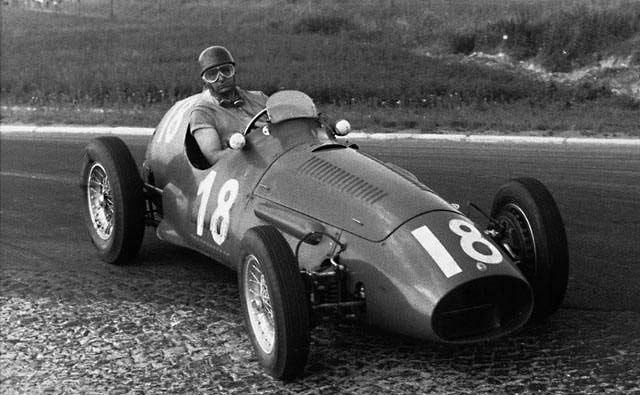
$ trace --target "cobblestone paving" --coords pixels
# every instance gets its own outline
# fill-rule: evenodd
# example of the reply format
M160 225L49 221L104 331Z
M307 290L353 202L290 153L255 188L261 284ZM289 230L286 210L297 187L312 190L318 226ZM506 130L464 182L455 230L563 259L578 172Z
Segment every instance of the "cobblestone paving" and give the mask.
M495 341L474 345L454 346L420 342L359 325L327 322L313 331L310 358L304 379L289 383L274 381L264 374L255 359L243 325L234 272L193 257L191 266L144 264L121 268L90 262L94 270L66 272L34 269L25 270L3 263L1 271L0 321L0 393L86 393L90 394L199 393L252 394L275 393L330 394L338 393L355 394L387 393L392 394L550 394L585 393L640 394L640 314L633 312L606 312L563 309L544 325L529 327L514 335ZM3 243L3 261L7 262L18 248Z

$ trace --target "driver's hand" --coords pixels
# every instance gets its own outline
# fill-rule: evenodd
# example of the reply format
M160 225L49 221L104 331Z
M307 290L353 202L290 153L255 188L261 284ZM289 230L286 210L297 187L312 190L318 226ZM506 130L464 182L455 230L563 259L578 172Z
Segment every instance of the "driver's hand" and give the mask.
M234 133L230 138L228 142L229 147L232 149L237 150L241 149L245 146L246 142L245 136L241 133Z

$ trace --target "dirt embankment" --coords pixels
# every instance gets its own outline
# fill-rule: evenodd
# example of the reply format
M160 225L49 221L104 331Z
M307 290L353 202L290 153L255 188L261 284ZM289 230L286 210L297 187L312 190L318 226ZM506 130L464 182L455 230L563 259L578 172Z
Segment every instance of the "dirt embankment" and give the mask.
M615 94L631 97L636 100L640 100L640 64L634 63L633 55L625 56L611 56L600 60L594 64L567 72L549 72L534 61L515 61L505 53L491 54L476 52L467 57L464 61L483 64L493 68L503 69L507 72L515 72L524 73L537 79L575 86L587 83L599 85Z

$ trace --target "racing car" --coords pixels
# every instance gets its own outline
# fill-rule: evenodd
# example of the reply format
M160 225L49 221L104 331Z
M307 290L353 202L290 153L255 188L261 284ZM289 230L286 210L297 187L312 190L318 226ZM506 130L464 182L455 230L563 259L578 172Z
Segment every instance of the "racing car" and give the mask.
M213 166L207 162L189 130L189 115L194 103L193 97L177 102L162 119L150 140L140 171L125 143L117 137L100 137L87 144L82 169L83 215L93 244L102 260L116 265L132 262L141 245L145 228L153 226L159 239L197 251L237 271L240 297L247 330L259 362L270 375L281 380L301 376L308 358L311 329L328 316L351 317L384 330L421 339L452 343L477 342L509 334L532 320L541 320L558 310L567 288L569 261L564 225L557 205L546 187L534 178L512 179L498 189L484 225L475 222L455 204L446 201L409 171L365 153L342 137L351 129L347 121L331 122L318 112L311 98L300 91L278 91L268 98L265 108L231 138L229 151Z

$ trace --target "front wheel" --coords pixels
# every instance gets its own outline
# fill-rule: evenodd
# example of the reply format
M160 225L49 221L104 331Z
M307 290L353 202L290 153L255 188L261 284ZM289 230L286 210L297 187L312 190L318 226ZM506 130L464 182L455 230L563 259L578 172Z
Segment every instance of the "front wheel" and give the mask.
M82 170L81 188L84 205L83 215L90 237L102 260L114 264L126 264L137 254L143 238L145 225L145 206L143 184L133 157L123 141L115 137L100 137L92 141L86 146Z
M243 239L239 277L239 289L247 328L258 359L267 372L275 378L285 380L299 376L304 371L309 349L309 335L310 329L308 303L302 278L292 251L284 238L275 228L268 226L260 226L249 230Z
M498 224L501 231L498 241L515 259L518 267L533 288L535 304L531 318L537 321L542 320L555 312L560 306L565 295L568 281L569 262L567 242L564 225L558 208L551 194L541 182L532 178L520 178L509 181L501 187L494 198L491 216Z

